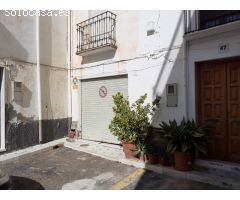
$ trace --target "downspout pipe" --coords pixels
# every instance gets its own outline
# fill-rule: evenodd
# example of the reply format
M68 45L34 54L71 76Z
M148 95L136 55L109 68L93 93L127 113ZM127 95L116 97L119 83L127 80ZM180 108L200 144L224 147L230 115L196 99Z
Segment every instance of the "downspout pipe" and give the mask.
M72 58L71 60L71 52L72 54L71 50L72 34L71 27L72 29L72 23L71 19L72 20L71 16L72 14L71 10L69 10L68 21L68 41L67 39L68 45L68 56L67 60L68 70L68 110L69 126L70 126L71 126L72 114L72 100L71 83L71 64L72 66L71 62ZM70 128L72 127L70 127L68 127Z
M38 106L39 124L39 143L42 143L42 102L41 95L42 97L41 90L41 76L40 59L40 39L39 16L36 16L36 50L37 56L36 54L37 63L36 61L37 69L37 88Z

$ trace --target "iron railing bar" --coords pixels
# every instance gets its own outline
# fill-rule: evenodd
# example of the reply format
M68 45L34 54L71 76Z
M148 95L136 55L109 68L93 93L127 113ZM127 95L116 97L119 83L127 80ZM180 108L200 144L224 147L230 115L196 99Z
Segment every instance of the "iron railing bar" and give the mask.
M193 28L191 21L191 15L189 15L189 11L184 11L184 18L185 34L192 33L198 31L204 30L215 27L238 21L240 20L240 14L239 10L235 10L237 11L232 11L226 14L220 15L222 16L213 17L209 17L209 18L202 21L200 19L200 11L196 12L196 10L194 13L195 21L195 25Z
M88 19L81 22L76 25L78 25L82 23L88 22L90 20L94 18L96 18L104 14L105 13L110 13L115 16L117 16L115 14L110 11L105 11L107 12L102 13Z

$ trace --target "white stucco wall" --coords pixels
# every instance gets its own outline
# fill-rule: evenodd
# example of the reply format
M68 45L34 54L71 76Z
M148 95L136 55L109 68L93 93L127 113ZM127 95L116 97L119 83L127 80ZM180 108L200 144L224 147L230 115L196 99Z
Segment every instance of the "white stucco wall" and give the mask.
M211 35L211 31L208 30L196 33L195 37L196 39L188 40L188 58L187 62L188 72L188 112L189 118L196 119L195 90L196 85L195 84L195 62L203 61L212 60L223 58L228 58L238 56L240 56L240 29L239 22L236 22L235 24L224 25L220 27L214 28L220 33L216 33ZM223 53L219 53L218 48L220 44L229 44L229 51ZM202 37L203 33L204 32L210 35L210 36L206 36ZM235 30L228 31L230 26ZM235 28L232 26L233 25L235 26ZM202 38L197 39L199 37Z
M51 119L56 119L67 118L68 114L68 84L67 79L68 75L67 64L68 30L68 24L67 17L61 16L55 17L57 16L50 17L44 16L39 19L39 24L40 48L39 46L40 54L41 73L42 103L42 117L44 120Z
M43 64L50 66L54 66L67 68L67 49L68 35L67 30L68 32L67 25L68 21L66 16L55 16L51 17L43 16L39 19L40 42L40 63Z
M36 18L31 16L27 17L11 16L6 16L4 11L0 12L0 39L1 43L0 48L0 57L12 57L25 61L35 63L36 61Z
M32 64L20 62L11 62L14 63L13 67L5 69L5 102L7 106L6 112L8 116L8 120L13 121L18 121L37 120L38 118L38 108L37 91L36 72L36 66ZM14 92L13 81L20 82L22 83L22 101L15 101L14 98ZM13 70L16 71L16 75L12 78L11 74Z
M6 102L12 110L10 114L12 119L20 120L25 118L37 120L39 115L38 113L37 84L37 69L36 65L37 61L37 48L39 48L40 55L41 72L42 98L43 119L51 119L66 118L68 110L67 105L67 96L68 92L67 87L67 76L68 72L67 67L68 27L68 19L66 16L50 17L39 17L39 47L37 45L36 21L37 17L35 16L5 16L6 13L3 10L0 14L0 59L5 62L9 60L8 65L11 64L14 66L6 68ZM23 93L23 102L19 103L14 102L12 96L13 90L11 81L17 81L22 82L24 88ZM16 72L16 76L10 80L9 75L14 69ZM23 117L17 118L17 115Z
M74 55L76 49L73 50L73 66L73 76L81 80L86 78L110 76L120 74L128 74L128 92L131 103L146 92L149 95L147 101L150 102L158 95L162 96L161 106L155 117L155 122L156 126L162 120L177 119L179 122L185 114L185 94L184 67L183 63L184 53L182 45L184 32L182 11L111 11L117 15L116 35L117 47L116 52L111 56L104 54L102 60L99 55L91 56L90 62L84 63L81 56ZM166 107L166 98L165 89L167 83L178 83L178 107ZM73 47L77 46L75 24L87 19L89 12L74 11L73 16ZM72 105L78 109L73 109L73 121L80 121L80 110L79 106L80 102L79 95L79 91L75 89L73 92L73 98ZM156 34L147 37L147 30L152 22ZM133 59L124 62L114 63L115 61ZM105 63L106 64L95 67L94 66ZM152 56L149 54L155 54Z

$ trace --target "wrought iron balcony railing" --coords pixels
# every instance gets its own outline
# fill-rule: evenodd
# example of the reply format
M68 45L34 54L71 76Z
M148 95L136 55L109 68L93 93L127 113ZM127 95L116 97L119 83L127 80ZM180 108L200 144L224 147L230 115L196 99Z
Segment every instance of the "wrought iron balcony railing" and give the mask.
M197 31L203 30L221 25L240 20L240 11L238 10L197 10L193 11L184 11L184 16L185 30L185 34Z
M107 11L103 13L88 19L82 22L77 24L77 50L76 54L81 55L89 51L90 51L108 46L115 48L116 48L116 15L109 11Z

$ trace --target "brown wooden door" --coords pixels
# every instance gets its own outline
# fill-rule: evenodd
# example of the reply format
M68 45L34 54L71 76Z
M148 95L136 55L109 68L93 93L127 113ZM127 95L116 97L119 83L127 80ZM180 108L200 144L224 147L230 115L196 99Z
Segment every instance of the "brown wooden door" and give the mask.
M198 120L200 124L208 124L211 128L212 142L209 146L208 155L211 159L226 160L240 162L240 61L233 60L231 61L206 62L197 64L197 76L198 102L197 100L198 108Z
M228 143L229 149L228 147L229 153L228 151L229 160L240 162L240 61L234 61L227 64L227 77L228 105L227 103L228 111Z
M224 64L218 63L204 63L198 65L199 73L198 82L199 88L199 104L198 117L200 124L206 124L211 127L212 142L209 148L208 157L222 160L226 159L227 151L227 128L226 123L227 119L226 98L226 69Z

